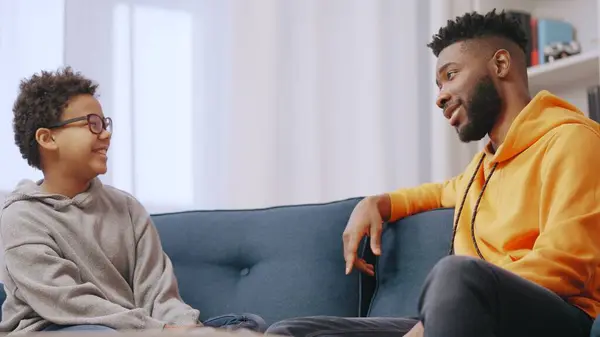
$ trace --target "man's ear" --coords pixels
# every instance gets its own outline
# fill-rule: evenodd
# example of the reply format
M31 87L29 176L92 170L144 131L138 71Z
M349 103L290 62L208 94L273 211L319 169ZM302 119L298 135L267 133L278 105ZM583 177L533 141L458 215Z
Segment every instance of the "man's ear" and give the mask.
M508 75L511 64L511 57L509 52L505 49L499 49L494 55L492 59L492 64L493 70L495 74L498 78L503 79Z
M37 129L35 134L35 138L38 144L43 148L47 150L53 151L57 149L57 145L51 131L49 129L45 128L40 128L38 129Z

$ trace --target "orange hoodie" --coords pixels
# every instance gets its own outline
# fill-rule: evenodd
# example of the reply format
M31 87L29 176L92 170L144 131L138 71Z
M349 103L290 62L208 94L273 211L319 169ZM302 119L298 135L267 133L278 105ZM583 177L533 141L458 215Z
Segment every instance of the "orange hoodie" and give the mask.
M464 198L464 205L458 223L454 244L456 254L479 257L476 247L486 260L515 273L554 292L596 318L600 311L600 126L584 116L577 108L546 91L542 91L534 97L513 122L503 144L493 153L487 148L477 154L462 174L442 183L425 184L414 188L402 189L389 193L392 203L391 221L420 212L445 207L455 207L455 221ZM479 195L482 194L474 222L476 246L471 237L471 220ZM473 181L467 192L467 187L472 177ZM486 179L490 180L482 193Z

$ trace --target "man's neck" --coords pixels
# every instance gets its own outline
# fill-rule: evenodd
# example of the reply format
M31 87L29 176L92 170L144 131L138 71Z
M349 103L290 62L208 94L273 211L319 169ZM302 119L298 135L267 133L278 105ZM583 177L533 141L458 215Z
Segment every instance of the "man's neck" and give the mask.
M67 197L72 198L81 193L86 191L89 187L91 182L90 180L84 181L80 179L65 177L59 174L46 172L44 174L44 179L41 185L42 190L47 193L63 195Z
M529 103L531 99L528 94L521 97L506 100L507 102L503 112L501 112L495 125L489 135L492 144L492 148L495 152L504 141L513 122L519 114Z

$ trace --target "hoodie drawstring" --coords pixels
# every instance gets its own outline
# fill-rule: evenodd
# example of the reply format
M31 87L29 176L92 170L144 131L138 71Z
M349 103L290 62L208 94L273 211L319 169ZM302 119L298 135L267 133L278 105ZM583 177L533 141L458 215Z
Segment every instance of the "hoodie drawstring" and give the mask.
M451 247L449 252L450 256L454 254L454 243L457 231L460 218L468 193L473 182L476 177L479 170L483 162L486 155L483 153L473 174L467 186L455 220L451 241ZM478 210L479 205L485 190L499 162L495 162L493 166L487 178L486 178L481 191L475 204L471 220L471 237L475 248L478 255L481 259L485 260L478 246L475 235L475 221Z

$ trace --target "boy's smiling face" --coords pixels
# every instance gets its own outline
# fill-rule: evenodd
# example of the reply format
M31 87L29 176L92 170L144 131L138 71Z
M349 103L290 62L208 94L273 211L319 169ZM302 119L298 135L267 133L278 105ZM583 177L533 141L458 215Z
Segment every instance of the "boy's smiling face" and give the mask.
M107 172L107 154L111 138L111 132L103 128L104 115L99 101L93 95L80 95L70 98L60 118L60 123L74 119L81 118L83 120L76 121L48 130L50 138L41 146L51 153L52 161L58 164L63 170L83 179L92 179ZM97 135L91 129L101 130ZM86 119L89 114L98 115Z

